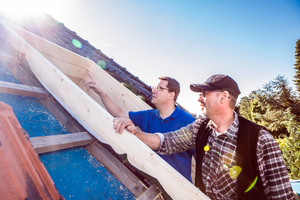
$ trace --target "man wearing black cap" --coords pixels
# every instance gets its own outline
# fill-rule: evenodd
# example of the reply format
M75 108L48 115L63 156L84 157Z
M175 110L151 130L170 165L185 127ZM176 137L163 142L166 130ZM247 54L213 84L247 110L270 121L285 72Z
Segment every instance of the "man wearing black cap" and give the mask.
M265 128L246 119L237 115L234 111L236 100L240 92L237 84L230 76L217 74L210 77L202 84L190 84L190 90L200 93L199 101L202 113L205 117L201 118L179 130L163 134L158 133L152 135L140 131L135 128L129 120L117 118L114 119L116 132L121 133L125 127L143 141L151 148L162 154L171 154L189 149L196 149L196 180L195 185L211 199L295 199L289 180L286 168L284 164L278 144L268 132Z

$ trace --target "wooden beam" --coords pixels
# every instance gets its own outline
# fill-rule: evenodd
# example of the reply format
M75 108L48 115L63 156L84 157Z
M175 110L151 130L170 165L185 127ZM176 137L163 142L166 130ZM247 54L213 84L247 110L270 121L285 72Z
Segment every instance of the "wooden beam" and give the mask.
M86 132L80 132L78 133L74 133L58 135L44 136L35 137L31 137L30 140L34 149L38 154L50 152L80 146L87 145L92 143L96 141L96 140L93 136Z
M62 123L67 129L69 131L74 133L78 132L87 131L69 114L71 113L67 112L51 95L51 98L48 98L38 99L49 111L52 115ZM31 76L20 66L13 64L9 64L9 63L5 65L9 71L22 83L27 85L39 87L43 87L36 79Z
M161 193L161 192L157 186L153 185L149 187L147 191L145 191L142 195L137 198L137 200L154 200L158 198L158 197Z
M147 189L143 183L126 167L109 151L101 144L101 143L97 142L86 146L87 150L103 165L125 186L133 195L137 197L143 194Z
M75 84L77 84L82 90L82 91L86 92L84 83L91 78L87 76L86 72L89 71L93 74L96 80L100 83L102 87L107 93L123 110L128 111L136 111L150 109L152 108L133 93L115 79L109 75L106 71L100 68L96 63L89 59L83 57L59 46L42 38L31 33L6 22L3 23L8 24L10 28L11 28L27 42L45 58L52 64L61 72L72 80L75 80ZM97 95L91 91L88 95L92 97L95 101L101 105L101 101L98 95ZM78 80L75 79L81 79L78 85ZM27 59L28 58L28 54L26 54ZM28 59L29 64L31 64Z
M0 82L0 93L5 93L19 95L35 97L40 98L47 98L51 96L48 92L48 91L43 88L38 87L30 86L19 84L9 82L1 81Z
M94 135L97 139L106 141L119 154L127 154L128 161L134 166L149 175L157 179L168 194L174 199L209 199L204 194L161 158L136 137L125 130L122 134L116 134L113 128L113 117L80 88L35 49L15 32L7 26L5 22L0 21L2 25L1 29L4 33L6 39L8 39L17 50L25 54L32 71L45 87L89 132ZM120 93L123 94L127 94L127 90L123 93L121 88ZM136 98L131 99L134 105Z
M0 62L1 60L4 64L9 63L14 64L18 64L19 61L17 57L7 54L3 52L0 52Z
M113 174L117 177L122 184L127 188L130 188L130 190L136 197L141 196L148 196L144 193L148 189L135 174L124 165L125 164L115 157L116 155L113 154L104 147L94 144L92 145L88 145L86 149L97 159ZM79 146L83 145L85 141L80 141L79 145L71 140L68 140L63 143L62 138L53 136L46 136L44 137L40 137L30 138L32 141L32 145L37 148L35 149L37 153L44 153L59 150L66 148L72 147ZM37 78L29 76L33 74L31 70L26 62L26 58L22 60L19 67L15 63L11 64L6 64L12 73L22 82L28 84L36 85L42 87L39 82L35 82ZM55 99L50 100L46 99L40 100L44 105L47 109L51 111L64 108L59 108L61 104L53 104L55 101ZM58 68L60 64L61 65L73 67L75 69L74 65L70 65L66 60L60 60L56 62L57 58L46 55L48 54L43 54L47 59L52 61ZM57 116L57 112L53 112L56 118L60 119L64 117L63 115L59 114L60 117ZM67 76L77 84L76 78L72 78L72 74ZM68 131L70 129L69 123L65 124L63 119L62 124L67 127ZM50 141L61 141L54 144ZM154 188L152 185L148 190ZM157 193L161 193L158 188ZM80 71L79 67L76 71ZM99 159L99 154L102 155ZM66 72L70 72L67 69ZM143 178L144 181L147 178ZM69 144L72 143L72 146ZM67 134L68 136L71 134Z

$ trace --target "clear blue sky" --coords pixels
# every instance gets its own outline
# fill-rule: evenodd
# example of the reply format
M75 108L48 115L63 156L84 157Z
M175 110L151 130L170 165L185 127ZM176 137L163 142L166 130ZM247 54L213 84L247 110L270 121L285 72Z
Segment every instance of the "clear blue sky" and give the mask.
M45 11L57 20L86 40L147 84L152 85L157 82L157 77L165 75L176 78L181 84L181 91L178 102L191 112L196 113L200 112L197 94L190 91L189 84L204 82L210 75L218 73L227 74L237 81L242 92L241 97L246 96L252 91L262 87L266 83L273 79L278 75L285 75L292 87L293 81L295 60L294 55L296 41L300 38L300 0L294 0L168 0L64 0L40 1L34 0L24 5L13 3L19 5L24 9L33 8L32 3L36 4L35 8Z

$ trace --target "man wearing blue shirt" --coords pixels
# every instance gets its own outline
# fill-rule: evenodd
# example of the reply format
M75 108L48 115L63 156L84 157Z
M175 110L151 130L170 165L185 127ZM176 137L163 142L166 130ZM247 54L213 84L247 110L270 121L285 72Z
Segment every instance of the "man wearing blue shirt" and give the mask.
M178 107L175 103L180 91L180 85L175 79L168 77L160 77L157 85L152 87L152 98L151 103L156 106L157 109L153 109L135 112L126 112L107 95L90 73L87 74L92 78L86 82L87 91L92 89L98 94L110 114L115 117L120 117L129 119L144 132L153 133L159 132L163 133L177 130L195 121L195 118L191 115ZM192 157L195 152L194 150L190 150L172 155L159 155L186 178L191 181L191 163Z

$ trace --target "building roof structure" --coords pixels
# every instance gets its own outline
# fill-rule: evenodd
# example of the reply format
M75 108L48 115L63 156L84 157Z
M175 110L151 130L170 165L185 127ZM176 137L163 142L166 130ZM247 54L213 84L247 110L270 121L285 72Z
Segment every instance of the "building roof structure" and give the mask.
M155 199L160 193L157 187L139 173L123 160L108 146L99 142L86 131L42 86L31 71L24 55L18 51L0 35L0 101L4 102L12 107L13 111L22 127L28 134L33 147L46 168L59 192L66 199L131 199L138 198ZM16 25L75 53L88 58L95 62L117 80L123 83L129 88L133 88L134 93L141 96L145 101L151 105L151 88L129 72L79 36L74 32L55 20L49 15L44 15L43 17L35 19L31 18L25 18L20 22L7 19L4 15L0 13L0 18L8 21Z

